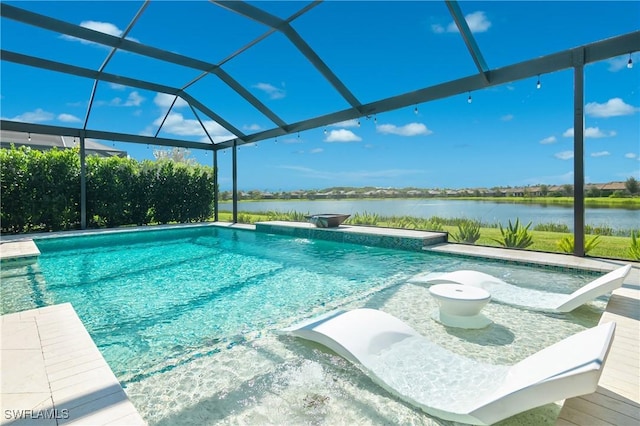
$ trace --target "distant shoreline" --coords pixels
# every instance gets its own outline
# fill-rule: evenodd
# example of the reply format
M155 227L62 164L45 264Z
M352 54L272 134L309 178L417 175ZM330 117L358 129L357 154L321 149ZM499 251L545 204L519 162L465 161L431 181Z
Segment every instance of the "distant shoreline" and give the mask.
M550 204L561 205L573 205L574 201L574 197L485 197L368 197L322 198L308 199L310 198L259 198L255 199L243 198L239 200L239 203L248 202L279 202L296 201L302 202L307 201L311 202L318 201L353 201L376 200L413 200L417 199L432 200L463 201L481 201L501 203L526 204L537 204L546 205ZM608 208L623 208L640 209L640 197L587 197L585 200L585 206ZM233 200L220 200L219 204L230 204Z

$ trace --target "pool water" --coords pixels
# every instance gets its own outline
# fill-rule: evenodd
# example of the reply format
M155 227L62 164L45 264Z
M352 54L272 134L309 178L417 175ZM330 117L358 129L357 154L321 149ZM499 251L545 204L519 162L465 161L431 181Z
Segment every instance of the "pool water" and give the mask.
M573 333L596 325L606 302L600 299L567 315L545 315L491 303L483 311L495 324L479 331L446 328L429 317L436 306L425 287L405 283L407 279L420 272L474 269L490 273L518 285L568 294L595 277L591 276L418 252L394 250L316 240L297 239L248 231L206 226L171 230L154 230L36 240L42 254L36 264L2 269L2 314L70 301L96 343L141 414L152 424L299 423L407 423L436 424L433 419L388 395L350 363L307 342L275 335L275 330L311 316L337 308L373 307L400 317L437 344L462 355L497 364L511 364ZM553 423L558 411L555 405L519 415L518 423Z

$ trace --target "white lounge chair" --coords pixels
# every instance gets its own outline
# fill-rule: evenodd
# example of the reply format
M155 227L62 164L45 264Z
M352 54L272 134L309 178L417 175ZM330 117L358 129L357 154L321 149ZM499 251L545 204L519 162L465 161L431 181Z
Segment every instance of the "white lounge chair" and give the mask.
M541 311L567 313L584 304L610 292L622 286L624 280L631 269L631 265L625 265L600 277L570 294L553 293L519 287L508 283L494 276L477 271L467 270L461 270L443 273L436 272L418 274L407 281L410 283L430 285L448 283L462 284L482 288L490 293L493 301L520 307Z
M563 399L595 392L614 335L615 323L606 323L571 336L511 366L485 364L453 353L429 341L396 317L375 309L357 309L346 312L336 312L295 325L281 332L319 343L361 367L371 379L391 393L429 414L446 420L481 425L492 424L524 411Z

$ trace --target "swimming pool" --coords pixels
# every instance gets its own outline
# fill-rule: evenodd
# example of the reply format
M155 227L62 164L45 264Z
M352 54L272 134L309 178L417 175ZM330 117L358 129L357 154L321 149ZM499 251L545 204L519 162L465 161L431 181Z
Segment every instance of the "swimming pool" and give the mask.
M56 303L71 302L104 356L143 416L152 424L297 423L431 423L429 417L392 398L349 363L312 345L274 335L273 330L330 309L366 306L384 310L410 323L416 330L450 350L488 362L512 364L547 345L597 323L605 302L600 300L565 316L538 314L490 303L484 311L495 323L482 331L449 330L429 318L435 306L426 288L404 283L410 277L425 270L478 269L522 285L569 293L594 277L556 271L417 252L392 250L318 240L297 239L249 231L204 227L44 239L36 241L42 253L37 264L2 270L2 314ZM554 418L554 407L544 407L519 417L533 416L532 425Z

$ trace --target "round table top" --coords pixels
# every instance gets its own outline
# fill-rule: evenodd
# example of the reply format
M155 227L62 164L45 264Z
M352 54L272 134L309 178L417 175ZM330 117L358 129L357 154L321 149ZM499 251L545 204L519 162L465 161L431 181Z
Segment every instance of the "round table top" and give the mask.
M439 297L458 300L481 300L490 299L491 296L489 292L481 288L466 285L456 284L438 284L430 287L429 290L431 294Z

